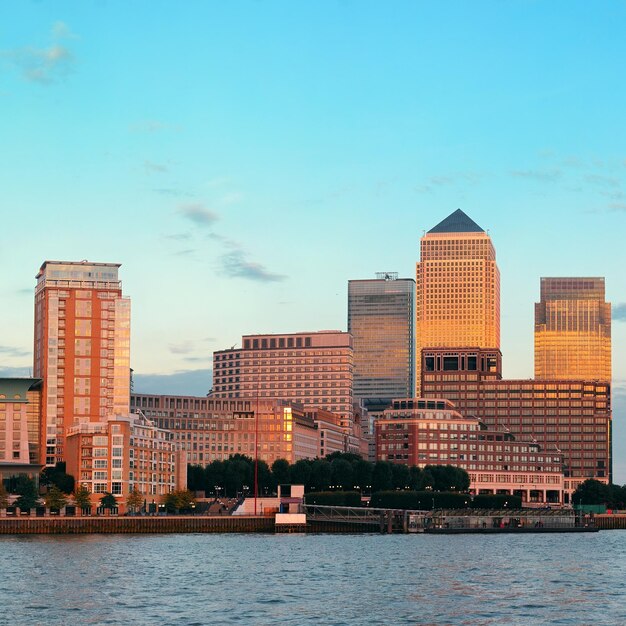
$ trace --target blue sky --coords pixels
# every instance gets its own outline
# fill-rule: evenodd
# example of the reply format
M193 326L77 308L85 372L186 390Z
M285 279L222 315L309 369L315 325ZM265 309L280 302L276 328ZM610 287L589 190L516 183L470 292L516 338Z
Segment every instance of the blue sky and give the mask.
M132 363L143 389L199 394L208 390L212 351L236 344L244 333L346 328L347 281L387 270L413 277L421 234L459 206L492 235L502 276L502 347L506 377L532 377L533 304L539 297L539 276L605 275L608 298L614 305L613 335L616 480L626 482L625 414L626 410L626 252L623 244L626 209L626 87L622 79L626 52L626 2L611 2L427 2L149 1L7 2L0 4L0 209L3 238L0 261L3 296L0 312L0 366L14 372L31 365L34 275L44 259L120 261L125 293L132 298Z

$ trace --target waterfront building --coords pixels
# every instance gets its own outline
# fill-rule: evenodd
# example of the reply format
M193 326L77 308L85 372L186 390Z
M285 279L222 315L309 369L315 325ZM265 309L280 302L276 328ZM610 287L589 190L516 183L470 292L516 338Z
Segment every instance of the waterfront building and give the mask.
M479 418L488 428L507 429L517 437L532 438L548 453L563 452L564 489L567 500L580 483L590 478L607 483L611 480L612 464L611 452L612 424L610 385L606 382L564 379L531 379L505 380L501 374L501 359L499 351L475 348L425 349L422 354L422 395L427 398L446 398L452 401L463 415Z
M563 502L564 478L562 470L563 456L557 451L544 451L536 441L519 439L507 431L488 427L475 417L464 416L451 401L438 398L395 399L392 405L376 423L377 460L423 467L427 465L452 465L466 470L470 478L470 491L475 494L503 494L520 496L523 503L558 504Z
M420 240L420 259L416 267L417 288L416 307L416 352L418 359L417 388L421 380L419 372L419 356L422 349L428 347L438 347L475 346L481 348L500 349L500 276L496 261L496 252L489 235L462 211L458 209L426 233Z
M330 454L337 452L345 453L348 449L348 436L343 428L340 416L334 413L317 408L305 409L305 415L314 421L318 432L319 447L317 456L323 458Z
M320 408L340 415L347 433L352 429L353 415L353 346L352 337L349 333L338 331L320 331L308 333L258 335L246 335L242 337L242 347L213 352L213 385L212 396L216 398L243 398L280 399L300 403L306 408Z
M75 478L76 483L87 487L92 494L113 493L123 511L125 500L135 487L148 502L158 501L159 497L178 489L186 488L187 469L185 453L178 450L177 443L171 432L159 427L151 420L140 414L110 416L106 421L76 424L69 429L66 440L67 472ZM100 501L96 496L94 505Z
M372 416L380 415L395 397L413 397L415 388L415 280L406 278L400 280L396 272L385 272L376 274L377 279L352 280L348 281L348 332L353 336L354 364L353 393L355 400L360 400Z
M611 304L605 301L605 280L599 277L542 277L541 281L540 302L535 304L535 379L587 380L598 380L607 383L611 382Z
M0 378L0 480L9 483L11 478L21 475L25 475L38 481L39 473L41 469L40 460L41 390L42 383L41 379L33 378Z
M129 411L130 379L130 300L122 296L122 286L118 276L119 264L104 263L45 261L36 276L35 301L34 376L43 379L40 457L42 464L50 466L65 459L64 443L69 429L81 424L104 422L113 415L127 415Z
M291 463L301 459L315 458L319 453L319 434L312 416L306 414L302 405L282 400L264 398L252 399L225 399L209 397L131 394L131 411L141 411L159 427L171 431L180 449L185 452L189 463L205 466L216 460L225 460L236 453L254 458L258 452L258 458L270 464L279 459L285 459Z

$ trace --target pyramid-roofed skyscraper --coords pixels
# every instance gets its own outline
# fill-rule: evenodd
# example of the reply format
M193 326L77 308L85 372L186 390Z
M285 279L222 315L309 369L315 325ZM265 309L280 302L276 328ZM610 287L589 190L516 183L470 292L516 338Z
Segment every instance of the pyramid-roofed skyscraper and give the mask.
M457 209L425 234L420 241L420 260L416 266L416 364L421 364L421 352L422 348L464 347L500 349L500 279L495 250L489 235L475 222L461 210ZM416 383L419 389L420 374L418 370Z

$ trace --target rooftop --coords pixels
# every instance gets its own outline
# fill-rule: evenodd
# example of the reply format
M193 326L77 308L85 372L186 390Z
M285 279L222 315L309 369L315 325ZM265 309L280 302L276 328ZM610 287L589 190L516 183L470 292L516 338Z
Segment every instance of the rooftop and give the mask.
M464 213L461 209L458 209L451 214L438 224L428 231L428 233L450 233L473 232L486 232L482 228Z

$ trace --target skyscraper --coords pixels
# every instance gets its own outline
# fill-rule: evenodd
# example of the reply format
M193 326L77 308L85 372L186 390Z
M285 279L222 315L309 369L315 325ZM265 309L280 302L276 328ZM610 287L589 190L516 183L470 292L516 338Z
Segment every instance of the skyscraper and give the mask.
M34 374L43 379L42 400L42 429L41 462L48 466L64 459L64 444L67 433L71 427L88 422L103 422L113 415L128 415L130 400L130 300L122 296L121 283L118 279L119 264L45 261L36 276L35 303Z
M540 302L535 304L535 378L540 379L581 379L611 382L611 305L605 301L605 278L594 277L582 278L542 278L541 280Z
M360 280L350 280L348 284L348 331L353 337L354 359L354 400L363 400L370 413L381 412L390 405L392 399L400 397L413 397L415 389L415 352L414 323L415 281L411 279L397 279L397 273L378 273L376 279Z
M417 387L420 379L419 368L421 362L420 353L422 348L465 347L499 349L500 339L500 279L495 250L489 235L462 211L458 209L430 230L420 240L420 260L416 266L417 287L416 310L416 321Z

